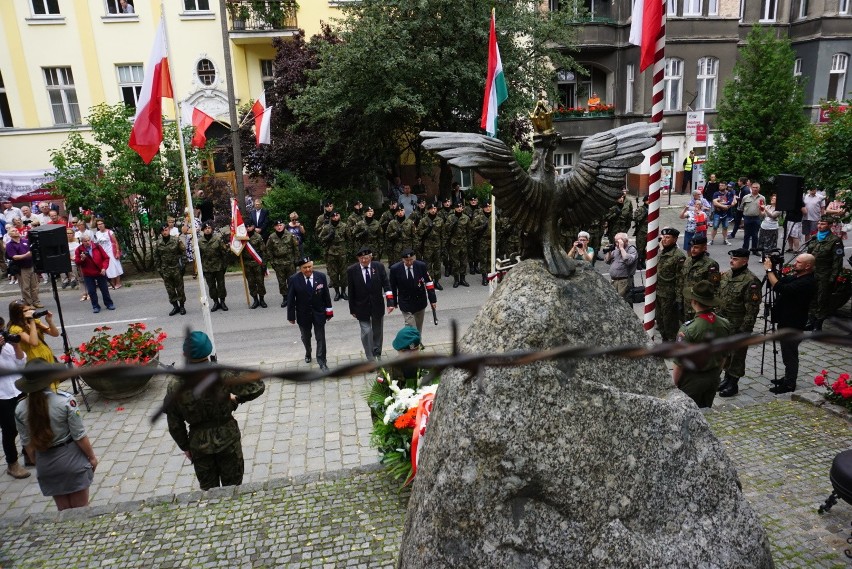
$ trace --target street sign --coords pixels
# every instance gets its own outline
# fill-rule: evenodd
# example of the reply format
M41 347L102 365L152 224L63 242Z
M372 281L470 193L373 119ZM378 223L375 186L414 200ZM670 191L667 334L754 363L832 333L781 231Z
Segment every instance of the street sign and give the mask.
M686 117L686 131L685 133L687 137L696 137L698 125L704 124L704 111L694 111L692 112L687 112Z
M696 142L706 142L707 140L708 129L708 125L704 123L697 125L696 130Z

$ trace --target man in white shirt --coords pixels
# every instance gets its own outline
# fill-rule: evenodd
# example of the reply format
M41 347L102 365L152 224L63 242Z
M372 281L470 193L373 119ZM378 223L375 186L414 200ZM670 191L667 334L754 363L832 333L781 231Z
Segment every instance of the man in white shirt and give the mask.
M13 206L11 200L7 199L2 201L2 205L3 215L7 223L7 224L11 224L16 217L20 218L22 215L21 209Z
M802 232L806 242L810 240L812 236L816 231L816 226L825 209L825 199L816 188L810 188L803 198L804 207L802 209L803 216L802 223Z
M408 218L415 208L418 200L417 196L412 193L410 185L403 185L403 191L398 200L398 206L404 209L406 218Z

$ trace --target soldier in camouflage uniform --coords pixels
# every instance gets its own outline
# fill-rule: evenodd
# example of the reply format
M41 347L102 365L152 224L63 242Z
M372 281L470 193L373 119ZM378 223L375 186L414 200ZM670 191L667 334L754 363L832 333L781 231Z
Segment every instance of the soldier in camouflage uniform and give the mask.
M397 200L392 200L389 204L389 206L387 210L383 212L379 218L379 222L381 227L382 235L385 236L387 231L387 227L392 220L396 218L398 209L399 209ZM375 258L378 260L378 257Z
M474 263L475 267L481 276L481 283L484 287L488 285L487 274L490 269L491 245L491 202L486 202L481 210L478 211L472 220L471 225L471 241L477 242L477 257Z
M349 238L346 224L340 222L340 212L333 211L330 223L324 225L319 237L319 242L323 247L330 285L335 291L334 301L348 300L346 289L347 283L346 271L347 267L347 259L346 255Z
M406 222L404 208L397 208L395 217L388 223L384 241L384 249L387 253L388 257L388 264L391 265L397 262L401 259L401 254L403 249L404 233L403 224Z
M244 464L239 426L232 414L238 405L258 398L266 390L263 381L228 386L219 382L199 396L192 395L196 380L184 378L174 378L168 383L165 410L170 435L193 465L202 491L221 486L239 485L243 482ZM207 362L212 350L212 345L207 335L199 331L193 331L184 343L184 355L190 363ZM235 374L226 371L226 376Z
M416 236L416 223L409 215L402 223L402 250L409 249L416 250L418 244Z
M454 213L445 224L445 247L448 252L454 280L453 288L457 288L459 285L467 287L466 275L468 264L468 244L470 236L470 218L464 214L464 205L462 201L455 206Z
M716 313L729 320L732 327L731 334L752 333L758 315L761 299L761 282L748 268L749 250L742 248L729 251L731 269L722 274L719 290L720 304ZM732 353L725 368L725 377L719 388L719 397L729 397L738 394L738 381L745 373L745 364L748 347L742 347Z
M605 219L607 223L607 236L611 244L615 243L614 235L621 232L628 233L633 219L633 205L631 200L627 199L626 190L622 194L617 200L616 204L611 207L607 214Z
M422 220L427 214L427 206L425 197L420 197L417 202L417 206L413 212L409 215L409 219L411 219L415 224L419 224L420 220Z
M829 229L836 220L833 216L823 215L817 223L817 234L807 242L806 251L815 257L814 275L817 286L817 293L810 306L809 315L810 324L806 329L821 330L824 319L828 317L831 309L831 297L836 280L841 271L844 255L844 248L843 241Z
M448 220L454 215L454 210L451 197L447 197L442 200L442 204L438 211L438 216L443 222L444 227L446 228ZM442 260L444 267L444 276L449 277L452 269L448 255L447 249L443 247L442 252L443 257Z
M382 249L383 233L379 220L375 218L375 213L373 208L369 206L365 209L364 219L356 225L352 231L351 236L356 245L356 249L360 250L366 247L372 250L376 259L381 259Z
M330 222L332 214L334 210L334 205L332 200L325 201L324 210L317 218L315 224L315 234L318 239L324 226Z
M183 274L183 268L181 264L186 262L186 247L182 239L170 235L170 229L169 225L163 225L161 231L161 239L155 242L153 249L153 259L155 268L163 280L170 302L173 307L168 316L179 314L186 315L184 304L186 300L184 289Z
M442 257L443 233L444 221L439 217L436 203L431 203L428 208L426 216L417 224L417 256L426 263L428 273L432 277L434 285L437 290L443 290L440 280L441 276L440 268Z
M347 230L347 234L350 238L347 245L347 258L352 258L358 250L353 239L350 239L354 234L354 230L358 223L362 221L364 217L363 203L357 199L353 205L353 210L346 219Z
M595 253L592 262L593 267L598 259L598 253L601 249L602 238L604 234L604 226L606 222L601 220L591 220L586 230L590 235L589 245Z
M468 270L470 274L476 274L480 271L477 266L477 262L479 258L479 241L475 237L469 241L468 248ZM464 207L464 212L468 217L472 223L477 214L480 210L477 196L471 195L469 199L469 204Z
M685 259L685 254L677 245L679 230L667 227L661 230L661 246L658 264L656 320L657 327L664 341L674 341L680 324L680 307L678 303L678 298L682 289L682 270Z
M256 231L254 223L250 221L246 223L247 237L246 242L240 254L249 292L254 302L250 305L250 309L255 309L259 307L266 308L268 307L264 299L266 291L265 286L265 266L254 259L249 252L247 245L250 245L261 259L265 262L265 247L263 239L260 232Z
M198 242L203 268L203 275L208 288L209 296L213 299L214 303L210 310L214 312L220 309L228 311L225 301L227 294L224 277L230 260L229 245L221 239L220 235L214 233L212 225L208 222L203 225L202 235Z
M509 218L498 208L496 223L497 222L496 232L497 234L497 256L502 259L509 258L520 253L520 231L514 226Z
M637 267L644 270L645 266L647 247L648 217L648 195L643 196L643 202L642 206L638 207L633 215L635 243L639 256L639 261Z
M288 280L293 271L295 261L300 258L298 242L294 236L286 228L284 220L276 220L273 226L273 231L268 238L266 244L266 262L274 269L278 281L279 291L283 297L281 307L287 308Z
M721 276L718 263L710 257L706 250L707 246L706 236L693 237L690 246L689 255L683 265L681 273L681 288L678 292L678 300L682 307L682 321L686 322L694 318L695 314L691 307L686 305L683 301L683 292L689 290L700 281L709 281L718 292Z

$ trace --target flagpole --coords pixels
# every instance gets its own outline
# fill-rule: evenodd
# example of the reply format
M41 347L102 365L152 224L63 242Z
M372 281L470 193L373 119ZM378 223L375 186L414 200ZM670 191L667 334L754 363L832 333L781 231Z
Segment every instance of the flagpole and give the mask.
M196 221L192 198L182 130L181 113L178 106L177 95L173 74L169 73L173 96L172 100L176 119L178 125L177 134L183 174L186 201L190 219L191 230L191 239L194 257L197 263L197 269L200 276L197 280L199 287L202 314L206 330L212 345L211 360L216 361L216 348L212 322L206 287L206 282L203 276L203 266L201 258L196 227ZM167 58L170 53L167 27L166 23L164 2L161 1L161 22L163 26Z
M654 337L656 325L656 290L659 247L659 219L661 178L662 130L657 134L650 161L648 215L648 225L645 278L645 298L643 326L650 339ZM666 34L666 0L661 0L662 6L659 31L657 35L654 57L652 83L652 123L661 124L663 120L664 98L664 74L665 62L664 58Z

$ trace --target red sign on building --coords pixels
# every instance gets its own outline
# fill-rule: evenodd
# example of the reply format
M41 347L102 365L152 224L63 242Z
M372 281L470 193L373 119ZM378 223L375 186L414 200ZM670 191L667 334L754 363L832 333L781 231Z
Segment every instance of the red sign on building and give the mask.
M696 125L696 142L706 142L708 133L708 126L705 122L705 124L700 124Z

